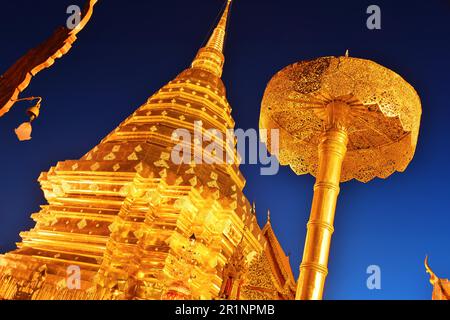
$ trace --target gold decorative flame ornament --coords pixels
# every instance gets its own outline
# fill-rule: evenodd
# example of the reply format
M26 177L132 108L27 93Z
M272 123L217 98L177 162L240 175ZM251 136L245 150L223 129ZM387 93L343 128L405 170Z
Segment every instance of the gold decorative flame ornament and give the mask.
M426 256L424 264L425 266L426 271L430 276L430 282L434 287L439 280L439 279L436 275L432 270L429 265L428 260L428 256Z
M297 175L310 174L316 177L315 190L298 285L296 299L322 299L325 282L331 238L334 231L333 224L340 183L354 179L367 182L377 177L386 178L396 171L404 171L412 159L417 145L421 115L421 104L420 99L414 88L396 73L372 61L348 57L323 57L315 60L296 63L287 67L275 75L268 85L262 103L260 125L261 129L280 129L280 141L279 160L282 165L290 165Z

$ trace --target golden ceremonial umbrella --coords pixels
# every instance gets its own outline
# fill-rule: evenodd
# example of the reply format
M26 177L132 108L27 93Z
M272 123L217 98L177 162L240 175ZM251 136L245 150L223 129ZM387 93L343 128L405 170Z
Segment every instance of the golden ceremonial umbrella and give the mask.
M414 88L396 73L372 61L348 57L325 57L314 60L296 63L287 67L275 75L267 86L261 107L260 128L265 129L279 129L280 135L279 160L282 165L290 165L296 174L311 174L316 177L314 195L297 291L297 299L321 299L326 276L328 272L327 266L336 205L340 183L354 179L364 182L368 182L376 177L386 178L396 171L404 171L412 159L415 152L419 132L421 113L421 104L420 99Z

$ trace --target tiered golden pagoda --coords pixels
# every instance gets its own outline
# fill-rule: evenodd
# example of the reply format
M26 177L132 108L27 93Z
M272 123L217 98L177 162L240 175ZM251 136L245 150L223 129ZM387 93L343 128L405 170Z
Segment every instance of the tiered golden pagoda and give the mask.
M367 182L377 177L386 178L396 171L404 171L412 159L415 152L418 139L421 115L421 104L419 96L411 85L394 72L372 61L346 57L325 57L293 64L278 72L268 84L262 104L260 126L264 129L280 129L280 148L278 156L281 164L290 166L299 175L308 173L315 176L316 180L310 218L298 283L296 299L322 299L325 281L328 271L328 260L337 201L340 190L340 183L354 179Z
M175 129L183 128L193 132L194 122L202 121L204 131L214 128L223 132L234 127L231 110L221 78L224 61L223 49L230 2L206 46L200 50L191 67L184 71L160 90L93 149L80 159L60 162L39 178L48 203L38 213L31 215L37 224L31 231L21 233L22 240L15 251L0 256L0 299L294 299L295 283L288 259L279 244L269 221L262 230L258 225L254 209L243 194L245 180L239 171L236 150L232 150L236 164L189 164L175 165L171 160L171 152L175 144L171 136ZM68 272L74 266L81 268L81 286L72 290L67 286ZM204 150L205 144L200 142L193 148L200 149L204 157L215 157Z
M426 257L425 262L425 267L426 271L430 276L430 282L433 286L433 290L432 297L433 300L450 300L450 281L447 279L442 279L440 278L433 272L428 263L428 257Z

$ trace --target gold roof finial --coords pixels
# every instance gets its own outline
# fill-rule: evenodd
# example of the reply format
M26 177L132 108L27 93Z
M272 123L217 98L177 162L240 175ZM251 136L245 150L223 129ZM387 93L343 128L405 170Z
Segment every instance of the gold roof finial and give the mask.
M267 216L267 223L270 223L271 221L271 216L270 209L268 209Z
M426 256L424 264L425 264L426 271L429 275L430 273L430 283L434 286L439 280L439 279L431 269L428 263L428 256Z
M347 49L345 55L345 57L349 57L349 49Z
M226 30L232 2L231 0L228 0L225 9L219 22L208 41L205 47L201 48L192 64L192 68L198 68L203 69L212 73L221 78L224 63L225 59L223 55L224 46L226 34Z

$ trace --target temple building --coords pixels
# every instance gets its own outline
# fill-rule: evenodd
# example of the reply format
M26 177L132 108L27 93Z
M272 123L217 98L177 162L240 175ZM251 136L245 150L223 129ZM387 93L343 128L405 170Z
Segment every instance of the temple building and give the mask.
M430 276L430 282L433 286L432 300L450 300L450 281L447 279L442 279L437 276L432 270L428 264L428 256L425 261L425 267L427 272Z
M231 1L229 1L221 18L205 47L200 49L190 68L185 70L156 93L96 146L79 160L62 161L40 176L39 180L47 202L32 218L36 223L34 228L20 234L22 239L15 250L0 256L0 299L294 299L296 283L287 257L277 239L269 219L261 230L256 218L256 209L243 194L245 180L239 169L238 155L235 146L226 146L235 159L232 164L198 164L194 161L188 164L175 164L170 158L176 143L173 132L181 128L194 133L194 123L202 123L202 134L207 135L207 129L216 129L223 133L235 127L222 78L224 59L223 50ZM193 154L201 154L204 159L213 159L217 156L206 148L210 142L196 140L192 148Z

